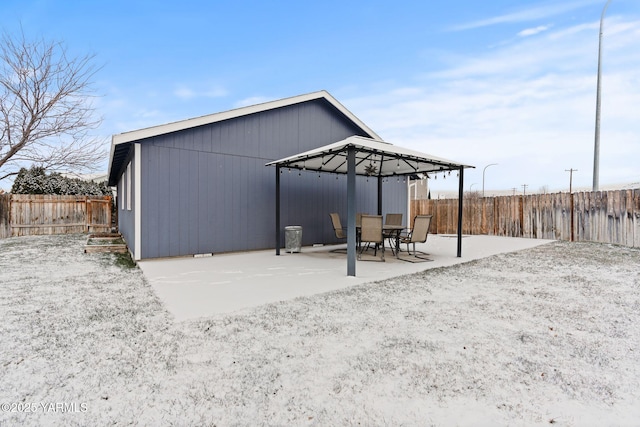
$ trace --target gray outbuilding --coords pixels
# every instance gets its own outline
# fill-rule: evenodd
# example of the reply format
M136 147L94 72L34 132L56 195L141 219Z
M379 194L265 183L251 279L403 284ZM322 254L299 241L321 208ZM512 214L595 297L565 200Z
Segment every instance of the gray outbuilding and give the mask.
M326 91L312 93L115 135L112 140L107 184L118 187L118 227L136 260L153 258L274 248L275 200L274 168L265 168L266 163L355 136L380 140L379 136ZM303 169L280 170L280 200L283 214L280 219L282 226L295 225L304 227L302 245L337 243L329 216L329 212L337 212L345 218L347 214L347 191L343 174L321 174ZM407 184L401 179L386 180L382 208L383 212L403 213L406 224L407 208ZM375 179L357 176L356 211L374 213L378 211L378 185Z

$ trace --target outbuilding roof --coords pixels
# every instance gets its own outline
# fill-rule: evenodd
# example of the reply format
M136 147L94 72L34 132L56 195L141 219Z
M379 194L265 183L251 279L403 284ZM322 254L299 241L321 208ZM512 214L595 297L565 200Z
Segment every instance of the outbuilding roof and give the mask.
M115 186L119 175L124 168L124 163L128 157L131 143L148 138L223 121L288 106L319 99L324 99L358 127L362 129L364 133L375 139L381 139L378 135L325 90L296 96L249 106L184 120L117 134L112 136L108 177L108 185Z

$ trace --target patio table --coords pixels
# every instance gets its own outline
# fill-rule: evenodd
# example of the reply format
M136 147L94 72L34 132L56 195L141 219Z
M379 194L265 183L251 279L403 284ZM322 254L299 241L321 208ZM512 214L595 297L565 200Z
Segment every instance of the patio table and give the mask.
M395 251L393 247L391 248L397 258L399 258L399 250L400 242L399 244L400 235L403 230L407 229L407 227L400 225L383 225L383 233L387 232L388 235L393 235L395 238ZM359 235L361 226L357 224L356 229Z
M383 225L383 234L385 231L389 235L395 237L395 252L393 247L392 250L395 254L396 258L399 258L399 253L400 243L399 241L401 232L408 228L401 225Z

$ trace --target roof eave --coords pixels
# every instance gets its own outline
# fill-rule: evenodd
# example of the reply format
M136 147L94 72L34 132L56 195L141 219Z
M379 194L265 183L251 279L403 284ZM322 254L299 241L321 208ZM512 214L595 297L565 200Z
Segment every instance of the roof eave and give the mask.
M381 139L378 135L325 90L314 92L296 96L249 106L184 120L174 122L113 135L112 140L114 145L148 138L182 130L218 122L287 106L318 99L325 99L366 133L373 139Z

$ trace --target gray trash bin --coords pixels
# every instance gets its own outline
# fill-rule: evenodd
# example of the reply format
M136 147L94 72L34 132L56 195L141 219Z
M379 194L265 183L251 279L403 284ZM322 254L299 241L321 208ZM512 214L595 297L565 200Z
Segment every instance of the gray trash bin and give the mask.
M291 253L301 251L302 233L302 226L286 226L285 229L285 250Z

